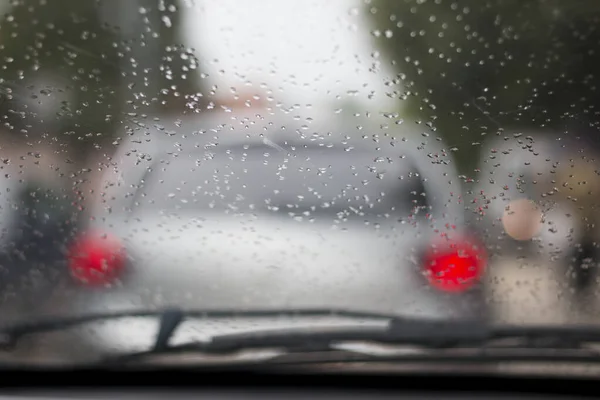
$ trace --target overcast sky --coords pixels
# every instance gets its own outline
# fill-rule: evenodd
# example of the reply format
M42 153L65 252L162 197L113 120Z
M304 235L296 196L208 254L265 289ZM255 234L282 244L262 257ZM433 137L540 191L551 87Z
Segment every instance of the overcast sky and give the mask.
M224 90L234 86L239 90L248 81L255 87L263 82L271 89L275 98L288 104L306 104L335 106L353 98L362 103L363 107L376 110L392 107L392 103L385 94L384 79L392 76L383 62L383 71L369 72L376 60L368 27L363 16L365 8L361 1L349 0L185 0L188 9L184 23L190 37L189 41L197 50L212 83ZM368 100L371 93L375 94L374 99Z

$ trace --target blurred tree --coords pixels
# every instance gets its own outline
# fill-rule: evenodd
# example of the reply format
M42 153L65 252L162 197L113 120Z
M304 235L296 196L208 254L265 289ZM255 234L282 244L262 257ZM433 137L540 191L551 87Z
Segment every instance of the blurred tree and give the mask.
M21 0L12 2L12 7L0 22L0 50L3 74L1 82L5 95L1 116L19 136L15 138L38 142L46 132L63 146L74 147L74 154L84 156L89 148L102 142L107 132L111 132L113 124L119 113L120 85L120 75L118 51L115 45L118 34L103 24L98 16L96 1L68 0L57 1ZM44 100L49 105L47 114L43 116ZM46 101L45 97L52 97L55 101Z
M69 149L71 154L80 160L85 160L91 150L111 144L117 131L116 127L137 112L148 113L155 112L157 108L175 108L180 110L198 97L199 89L198 74L194 71L198 63L191 49L186 48L183 44L178 0L103 0L15 0L0 22L0 66L3 72L0 84L3 96L0 107L0 116L9 129L18 134L15 139L40 140L42 132L49 132L47 138ZM48 96L55 99L54 103L47 101Z
M121 7L123 12L120 18L120 25L134 56L134 62L126 61L125 70L125 79L127 87L132 89L129 99L133 109L142 108L144 112L153 114L180 113L185 110L202 108L206 103L201 93L200 75L197 70L199 63L193 49L186 45L182 17L184 7L179 0L136 0L125 3L119 0L108 0L110 5L104 8L113 10L117 7Z
M406 101L408 116L432 125L456 152L457 160L462 171L470 174L477 162L478 144L490 135L509 129L545 129L564 130L575 124L588 126L597 115L600 104L600 74L596 71L600 62L600 2L577 0L567 1L547 0L368 0L367 14L373 19L375 40L399 72L393 84L403 86L394 95Z

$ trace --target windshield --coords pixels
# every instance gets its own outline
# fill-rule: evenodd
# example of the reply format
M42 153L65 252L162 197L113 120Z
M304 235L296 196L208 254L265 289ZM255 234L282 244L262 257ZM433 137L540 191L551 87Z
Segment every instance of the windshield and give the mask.
M472 321L502 325L554 324L575 329L600 322L599 270L600 114L599 31L600 9L596 1L514 0L359 0L311 1L62 0L59 7L55 1L20 0L0 3L0 172L0 321L3 325L118 310L208 309L251 310L339 309L435 321ZM112 349L138 348L154 341L157 313L152 321L109 321L56 331L54 339L31 338L44 349L12 353L12 358L73 360ZM186 328L182 343L229 330L218 322ZM292 323L290 315L270 321L246 317L242 332ZM303 318L302 326L314 332L327 316ZM232 316L229 327L242 321Z

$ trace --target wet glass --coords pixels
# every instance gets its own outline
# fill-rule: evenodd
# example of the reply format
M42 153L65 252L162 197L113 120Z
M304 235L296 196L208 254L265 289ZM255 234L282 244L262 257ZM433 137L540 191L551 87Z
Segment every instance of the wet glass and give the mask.
M0 322L7 324L63 315L79 316L108 310L225 307L242 310L265 308L340 308L440 320L473 319L501 324L549 323L572 326L597 323L598 305L599 225L596 193L600 191L598 117L600 8L593 0L561 1L478 0L246 1L130 0L26 0L2 3L0 27ZM72 335L65 332L13 356L38 362L45 359L73 360L86 352L72 350L78 346L99 351L148 343L149 327L128 323L87 328Z

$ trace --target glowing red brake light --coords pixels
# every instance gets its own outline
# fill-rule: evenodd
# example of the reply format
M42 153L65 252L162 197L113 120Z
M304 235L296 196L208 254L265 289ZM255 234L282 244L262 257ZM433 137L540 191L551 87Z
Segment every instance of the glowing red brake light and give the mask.
M69 267L71 274L76 281L86 285L97 286L109 284L113 282L119 277L125 266L126 260L126 255L124 247L118 239L113 236L99 233L88 233L75 241L68 254Z
M483 246L478 242L472 239L463 237L458 239L446 239L435 244L430 247L425 255L423 266L425 270L425 275L431 285L438 289L449 292L462 292L468 290L476 284L484 274L487 263L487 254Z

